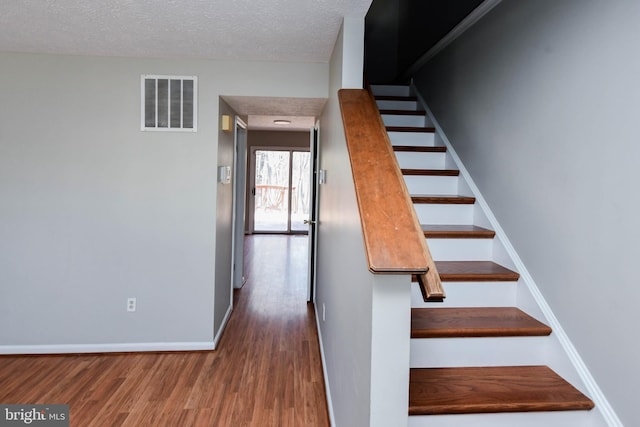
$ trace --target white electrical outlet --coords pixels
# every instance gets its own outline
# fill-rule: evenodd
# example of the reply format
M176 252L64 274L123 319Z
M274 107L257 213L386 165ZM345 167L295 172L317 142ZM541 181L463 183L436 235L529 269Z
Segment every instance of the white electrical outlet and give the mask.
M128 298L127 301L127 311L130 312L135 312L136 310L136 298Z
M323 302L322 307L322 320L325 321L325 305Z

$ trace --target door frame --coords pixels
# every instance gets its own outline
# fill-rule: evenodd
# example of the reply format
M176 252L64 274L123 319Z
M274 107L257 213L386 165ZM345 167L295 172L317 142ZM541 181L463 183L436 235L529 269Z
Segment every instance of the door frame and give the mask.
M314 127L310 129L310 171L311 175L310 186L310 198L309 217L308 224L309 228L308 233L309 244L308 257L308 286L307 301L314 303L316 294L317 253L318 243L319 210L320 176L320 159L319 155L320 135L320 124L318 120Z
M232 288L241 288L245 283L244 270L244 242L245 234L251 233L253 228L253 220L254 198L249 196L248 188L253 188L255 181L255 156L252 150L257 149L267 150L272 149L303 151L305 147L258 146L249 148L247 141L247 124L236 116L234 132L234 147L235 151L234 164L233 236L232 249ZM307 297L308 302L315 303L316 293L317 260L320 188L320 123L318 120L314 127L310 129L310 144L308 148L311 155L311 184L312 189L309 221L316 221L308 225L313 228L313 232L309 230L308 278ZM247 185L247 176L251 187ZM233 291L232 293L232 308L233 306ZM311 151L315 148L315 152Z
M233 189L232 253L231 278L232 294L231 298L233 307L233 289L239 289L245 284L244 269L244 242L246 209L246 179L247 157L247 125L243 120L236 116L234 128L234 155L233 168L234 172Z

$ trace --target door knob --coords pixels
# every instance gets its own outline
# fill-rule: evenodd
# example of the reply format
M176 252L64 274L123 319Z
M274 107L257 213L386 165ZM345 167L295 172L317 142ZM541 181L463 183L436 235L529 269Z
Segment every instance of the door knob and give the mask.
M306 220L306 218L303 222L308 225L309 224L316 224L317 222L318 221Z

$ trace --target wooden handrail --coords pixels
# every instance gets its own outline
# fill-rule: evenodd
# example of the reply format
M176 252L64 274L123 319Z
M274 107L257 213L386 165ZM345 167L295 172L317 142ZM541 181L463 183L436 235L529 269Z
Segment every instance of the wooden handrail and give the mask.
M399 273L416 274L423 282L421 286L426 299L436 301L444 298L441 282L418 220L401 171L374 99L365 89L342 89L338 93L361 221L369 269L373 273Z

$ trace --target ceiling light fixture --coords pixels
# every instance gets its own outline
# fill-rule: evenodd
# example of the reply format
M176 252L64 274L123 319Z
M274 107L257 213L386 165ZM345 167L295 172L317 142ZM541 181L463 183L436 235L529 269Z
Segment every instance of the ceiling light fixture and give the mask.
M291 123L291 121L289 120L278 119L273 121L273 123L276 125L290 125Z

